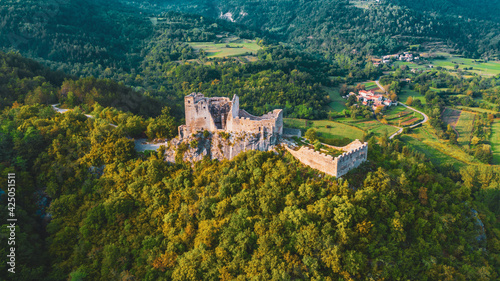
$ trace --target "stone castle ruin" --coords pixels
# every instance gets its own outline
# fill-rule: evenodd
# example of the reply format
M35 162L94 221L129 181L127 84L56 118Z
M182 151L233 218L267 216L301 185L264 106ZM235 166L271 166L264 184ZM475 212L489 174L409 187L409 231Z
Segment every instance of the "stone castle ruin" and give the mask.
M282 142L282 138L294 135L300 137L300 131L292 129L283 129L283 111L278 109L261 116L254 116L239 107L239 99L237 95L230 99L226 97L215 97L209 98L200 93L193 93L185 97L185 114L186 124L179 126L179 137L170 141L169 146L165 153L165 161L175 162L177 157L181 157L185 161L198 161L206 157L213 159L231 159L240 153L249 150L269 151ZM338 177L344 175L350 170L357 167L367 159L367 144L357 140L346 146L333 148L345 151L342 155L335 157L318 152L306 147L302 147L297 150L291 149L284 141L283 143L287 150L296 158L304 164L330 175ZM184 147L183 152L179 150Z
M216 132L220 131L237 133L242 132L260 134L273 134L281 136L283 133L283 113L281 109L277 109L262 116L258 117L250 114L244 110L239 108L239 99L237 95L234 95L232 100L225 97L218 97L208 98L200 93L193 93L185 97L185 113L186 125L179 126L179 134L180 138L184 138L190 134L206 130L210 132Z

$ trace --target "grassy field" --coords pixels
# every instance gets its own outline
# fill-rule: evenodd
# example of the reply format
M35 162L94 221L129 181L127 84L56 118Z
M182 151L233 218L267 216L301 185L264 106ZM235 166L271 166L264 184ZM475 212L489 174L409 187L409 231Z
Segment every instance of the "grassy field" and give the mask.
M465 110L470 111L481 113L487 113L494 114L498 112L492 110L480 108L478 107L471 107L461 106L457 106L457 108Z
M401 91L399 95L398 96L399 101L400 101L406 104L408 97L412 96L413 100L420 100L422 104L426 104L425 97L419 94L419 93L412 90L410 90L408 86L405 86Z
M454 69L455 64L458 64L460 69L468 68L472 67L474 69L466 71L478 74L488 76L492 76L500 74L500 61L478 62L474 59L470 59L459 57L444 53L442 53L446 58L442 60L437 60L435 59L431 62L436 66L440 66L444 68L450 69Z
M493 164L499 165L500 163L500 120L496 119L494 123L492 125L492 132L491 136L490 141L492 147L493 155Z
M376 120L371 120L361 119L353 120L350 118L339 118L335 121L355 127L367 133L367 134L372 133L378 137L384 136L386 134L389 136L399 130L392 126L383 124Z
M364 134L363 130L359 129L354 126L337 122L326 120L307 120L308 126L306 127L306 119L285 118L284 123L285 127L298 128L304 130L306 130L310 128L314 128L319 133L321 137L328 139L336 139L341 140L347 138L351 141L358 139L362 139ZM329 128L326 127L329 126Z
M207 57L229 57L242 56L250 54L255 54L262 48L253 40L246 40L241 39L226 43L199 42L190 42L188 43L191 47L197 51L203 50L207 53Z
M331 102L329 105L334 111L340 112L347 108L345 105L346 100L341 97L340 96L337 88L331 88L325 87L324 90L329 94Z
M466 165L479 164L481 163L472 156L453 145L449 144L449 142L438 138L433 128L427 123L420 127L412 130L411 134L402 137L402 139L413 146L419 151L423 153L436 164L452 164L454 167L459 168Z
M456 130L459 134L458 141L460 145L467 145L470 141L472 134L475 116L475 114L470 112L462 111L455 127Z
M434 147L423 142L411 136L405 135L401 137L402 141L408 144L417 151L424 154L432 163L436 165L449 164L453 165L454 168L458 169L466 166L467 164L457 159L456 159Z

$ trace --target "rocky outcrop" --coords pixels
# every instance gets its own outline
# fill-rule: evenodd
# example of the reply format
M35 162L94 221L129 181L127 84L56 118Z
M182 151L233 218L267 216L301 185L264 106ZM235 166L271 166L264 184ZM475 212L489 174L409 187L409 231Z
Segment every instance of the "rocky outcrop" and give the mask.
M279 140L277 134L255 133L248 133L242 132L236 133L218 132L208 133L208 131L204 134L200 132L181 139L177 138L170 141L168 148L165 153L165 160L169 162L176 162L177 154L182 155L182 160L192 162L201 160L205 157L221 160L226 159L232 159L240 153L245 151L252 150L267 151L272 150Z

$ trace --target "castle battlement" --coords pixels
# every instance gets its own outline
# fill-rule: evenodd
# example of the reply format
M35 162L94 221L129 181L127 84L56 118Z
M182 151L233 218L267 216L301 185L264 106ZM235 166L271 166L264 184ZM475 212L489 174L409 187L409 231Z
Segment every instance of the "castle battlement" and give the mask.
M362 163L367 160L367 156L368 148L367 143L363 143L358 140L356 140L344 147L338 147L343 150L351 149L334 158L330 155L325 154L303 146L297 151L292 149L285 145L285 149L301 162L306 165L330 175L337 177L345 175L348 171L357 167Z

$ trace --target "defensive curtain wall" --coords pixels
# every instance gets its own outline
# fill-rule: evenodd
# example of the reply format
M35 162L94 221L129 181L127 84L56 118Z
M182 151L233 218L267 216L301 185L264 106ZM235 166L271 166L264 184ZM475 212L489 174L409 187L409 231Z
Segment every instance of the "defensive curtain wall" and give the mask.
M344 147L337 147L335 148L347 151L335 158L330 155L324 154L307 147L303 146L296 150L293 149L285 145L286 149L296 158L302 163L325 173L336 177L340 177L346 174L348 171L357 167L362 163L367 160L368 145L356 139L355 141Z
M239 108L239 99L237 95L234 95L232 100L225 97L218 97L208 98L200 93L193 93L185 97L185 107L186 125L179 126L179 135L181 139L193 133L206 130L212 132L222 131L229 132L264 133L275 134L281 136L283 132L283 113L281 109L278 109L259 117L254 116Z

